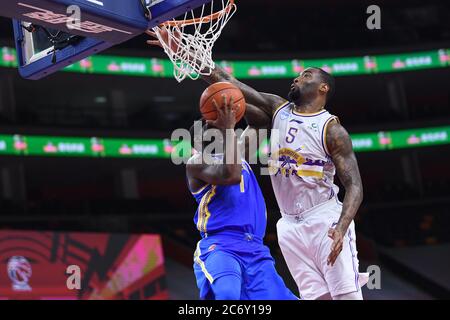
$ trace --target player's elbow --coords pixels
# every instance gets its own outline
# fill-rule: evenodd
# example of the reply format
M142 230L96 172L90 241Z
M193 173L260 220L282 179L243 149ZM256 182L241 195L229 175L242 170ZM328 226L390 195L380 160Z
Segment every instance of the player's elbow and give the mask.
M361 185L359 189L359 194L360 204L363 200L364 196L363 186Z
M241 172L236 170L229 170L231 171L227 171L222 175L221 184L226 185L230 185L239 184L241 180Z
M225 179L224 180L224 184L227 185L233 185L238 184L240 183L241 179L240 175L238 175L240 176L234 175L229 177Z

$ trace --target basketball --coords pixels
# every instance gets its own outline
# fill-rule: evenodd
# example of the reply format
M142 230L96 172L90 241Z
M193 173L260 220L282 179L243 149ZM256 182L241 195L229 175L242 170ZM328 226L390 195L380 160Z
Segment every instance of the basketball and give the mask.
M236 113L236 122L239 122L242 118L244 116L246 104L243 94L239 88L232 84L228 82L218 82L209 86L202 94L200 100L200 111L204 119L209 120L217 120L217 114L216 109L213 104L214 99L220 108L223 100L222 95L226 96L227 101L229 101L230 97L233 97L233 109Z

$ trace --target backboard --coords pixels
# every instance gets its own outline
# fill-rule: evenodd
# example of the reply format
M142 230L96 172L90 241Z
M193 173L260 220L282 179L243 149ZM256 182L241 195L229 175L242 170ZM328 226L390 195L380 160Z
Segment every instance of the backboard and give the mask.
M19 73L26 79L39 79L57 71L84 58L102 51L110 47L128 40L142 33L146 30L204 4L211 0L64 0L2 0L1 15L12 18L19 65Z

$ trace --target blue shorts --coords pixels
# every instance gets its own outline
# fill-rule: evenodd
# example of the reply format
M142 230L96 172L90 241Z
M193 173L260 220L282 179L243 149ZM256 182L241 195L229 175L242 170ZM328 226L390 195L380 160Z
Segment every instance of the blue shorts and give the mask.
M213 283L218 279L225 276L230 276L236 286L240 286L240 300L299 300L285 285L284 282L275 269L275 264L268 247L263 244L262 240L248 233L228 232L221 232L220 234L210 235L199 242L194 257L194 271L201 299L215 299L213 287Z

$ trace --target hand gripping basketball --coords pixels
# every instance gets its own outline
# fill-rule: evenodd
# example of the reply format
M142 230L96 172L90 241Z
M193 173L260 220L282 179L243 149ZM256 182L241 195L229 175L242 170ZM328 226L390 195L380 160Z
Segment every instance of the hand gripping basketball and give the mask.
M223 94L222 97L222 102L220 106L217 103L215 99L212 100L212 104L216 110L217 114L217 120L207 120L207 124L216 128L224 130L229 129L234 129L236 122L236 114L233 108L234 103L232 95L227 103L227 96Z

